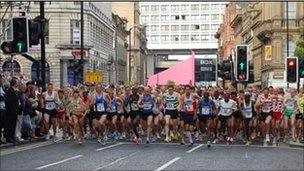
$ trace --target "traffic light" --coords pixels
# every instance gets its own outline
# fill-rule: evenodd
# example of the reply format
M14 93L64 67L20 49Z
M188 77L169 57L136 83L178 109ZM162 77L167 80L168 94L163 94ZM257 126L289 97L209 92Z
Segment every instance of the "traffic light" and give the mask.
M29 43L28 28L28 22L27 18L23 17L19 17L17 18L13 18L13 34L12 49L12 53L23 53L28 52Z
M247 57L248 51L248 46L246 45L238 45L236 48L236 76L236 81L244 82L248 81L249 77L249 68L248 55Z
M287 57L286 60L286 72L287 72L286 77L287 79L285 80L289 83L294 83L298 81L298 58L296 57Z
M33 45L38 45L41 37L41 28L40 21L37 19L33 19L35 20L28 20L29 32L28 30L29 36L29 47L31 47Z
M299 72L299 76L300 78L304 78L304 59L300 59L299 62L299 68L298 66Z
M221 62L218 66L218 77L220 77L226 80L232 80L232 64L231 60L223 60L222 63Z
M19 54L23 53L28 52L29 46L28 24L28 21L26 17L15 17L17 18L12 18L11 23L12 21L13 33L13 40L9 42L3 42L1 45L1 50L2 50L4 54L8 54L15 53Z

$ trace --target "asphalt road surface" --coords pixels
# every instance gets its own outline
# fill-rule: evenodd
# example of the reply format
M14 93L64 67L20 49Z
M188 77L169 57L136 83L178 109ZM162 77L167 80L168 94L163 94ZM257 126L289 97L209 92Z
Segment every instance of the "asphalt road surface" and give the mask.
M1 152L0 165L0 170L95 170L233 170L304 170L304 150L300 148L291 148L286 146L274 147L263 147L259 145L255 145L248 147L241 145L232 145L228 146L224 144L217 144L208 149L205 144L196 144L192 147L182 146L177 143L166 144L164 143L153 143L148 145L144 144L138 145L127 142L120 142L109 144L105 146L92 141L88 141L83 145L78 145L72 142L63 142L55 144L49 142L43 142L46 144L23 147L21 150L16 147L10 149L6 149Z

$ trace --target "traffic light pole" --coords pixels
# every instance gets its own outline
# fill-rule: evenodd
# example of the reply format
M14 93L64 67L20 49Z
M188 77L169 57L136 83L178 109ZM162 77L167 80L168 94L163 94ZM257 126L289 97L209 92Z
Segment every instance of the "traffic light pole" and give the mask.
M42 89L45 90L46 79L45 68L46 64L45 51L45 40L44 36L45 24L45 20L44 5L44 1L40 1L40 15L41 29L41 33L40 31L41 37L41 44L40 42L41 48L41 73L42 85Z
M289 16L288 11L289 13L288 8L288 1L286 1L286 10L285 8L286 12L286 21L287 19L286 24L287 33L286 38L287 52L287 56L286 57L290 56L289 55ZM287 88L289 88L289 82L287 82Z
M79 22L81 22L80 26L81 24L81 28L80 35L81 33L80 37L81 36L80 44L81 48L80 46L81 50L81 57L80 64L82 68L81 71L80 75L81 73L80 79L81 77L80 83L83 83L83 77L84 73L83 66L84 62L83 59L84 61L83 57L84 59L83 55L84 45L83 39L84 41L84 23L83 4L84 6L83 1L81 1L81 21Z

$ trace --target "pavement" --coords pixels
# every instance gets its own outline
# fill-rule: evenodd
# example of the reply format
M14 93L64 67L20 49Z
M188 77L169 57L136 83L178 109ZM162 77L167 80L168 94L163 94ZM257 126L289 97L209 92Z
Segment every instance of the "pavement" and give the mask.
M281 145L278 147L263 147L260 143L247 147L241 144L235 144L228 146L225 144L214 144L209 150L206 145L198 143L191 147L183 146L178 143L159 143L143 144L137 145L130 142L112 142L104 146L92 140L87 140L85 144L79 145L73 142L67 142L61 141L58 143L53 143L49 141L33 143L33 144L14 147L1 150L0 165L0 170L95 170L184 170L277 170L304 170L304 148L294 148L287 145Z

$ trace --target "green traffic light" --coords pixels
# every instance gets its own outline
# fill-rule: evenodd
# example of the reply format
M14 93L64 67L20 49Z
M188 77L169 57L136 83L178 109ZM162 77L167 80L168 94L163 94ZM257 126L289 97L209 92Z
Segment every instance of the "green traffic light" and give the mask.
M245 69L244 65L246 64L243 63L238 64L240 65L240 70L244 70Z
M304 70L301 70L300 73L300 77L304 77Z
M16 46L17 46L17 50L18 52L22 52L25 46L26 45L22 42L18 42Z

